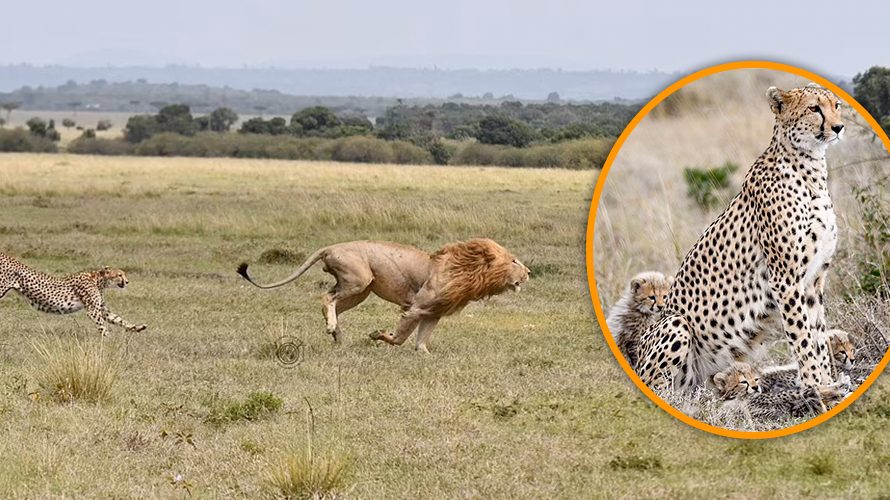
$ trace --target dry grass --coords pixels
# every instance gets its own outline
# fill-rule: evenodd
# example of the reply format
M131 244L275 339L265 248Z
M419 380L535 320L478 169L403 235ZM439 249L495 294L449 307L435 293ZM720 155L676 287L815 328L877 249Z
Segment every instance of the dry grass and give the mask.
M687 251L740 187L747 168L768 145L774 120L763 95L768 87L792 88L808 83L792 75L769 71L744 70L701 79L670 98L665 109L643 120L625 144L611 168L601 197L595 234L595 267L599 294L606 309L618 298L632 276L643 269L675 273ZM880 143L867 134L848 108L844 114L849 129L844 141L828 151L829 179L840 231L840 241L828 280L826 313L829 327L848 330L861 350L859 371L870 372L886 349L890 331L885 320L890 312L888 301L870 299L859 295L860 262L876 254L863 239L863 208L855 199L854 188L870 186L887 200L886 180L890 170L890 160ZM687 195L682 173L685 167L711 168L728 162L743 166L734 174L730 189L721 192L722 198L709 210L703 210ZM724 416L707 397L667 395L668 399L712 424L745 429L752 427L735 416ZM772 361L785 362L789 359L786 349Z
M594 177L592 172L350 165L320 163L163 158L103 158L57 155L0 155L0 248L46 271L62 272L108 264L128 270L130 286L105 294L112 311L150 328L136 335L114 329L104 345L119 349L122 366L110 400L102 404L62 404L27 397L38 385L31 371L31 339L44 333L98 342L94 328L84 315L53 316L37 313L13 293L0 300L0 413L5 438L0 440L0 497L255 498L273 494L267 475L292 450L305 449L308 439L307 400L314 410L317 456L335 450L350 458L343 487L348 498L586 498L605 491L617 498L701 496L703 491L723 498L794 496L874 497L885 492L888 477L888 388L882 382L836 419L804 434L765 443L740 443L691 429L650 403L627 379L609 351L592 316L583 265L583 235ZM318 299L332 279L316 267L291 286L272 291L256 290L233 272L245 258L261 279L284 277L294 264L259 264L261 253L274 248L308 252L332 242L361 238L398 240L428 249L471 236L491 236L519 256L536 273L524 291L470 305L460 315L443 320L430 344L431 356L419 356L408 346L393 348L372 344L366 333L396 324L399 308L374 298L344 316L345 345L337 347L325 333ZM206 418L226 402L243 403L251 392L272 393L283 401L281 410L219 426ZM305 360L287 369L269 354L269 345L284 335L305 343ZM835 456L835 468L817 477L806 460L815 448Z
M119 362L117 356L108 352L102 343L88 343L75 339L49 339L33 341L32 346L35 354L34 375L41 392L34 393L35 397L45 396L61 402L72 402L76 401L93 402L107 401L111 397L113 387L119 375Z
M288 453L276 464L270 465L267 481L273 494L290 499L323 500L330 500L344 497L344 493L348 487L346 478L349 468L349 461L345 456L331 452L324 454L318 454L307 448L300 451Z

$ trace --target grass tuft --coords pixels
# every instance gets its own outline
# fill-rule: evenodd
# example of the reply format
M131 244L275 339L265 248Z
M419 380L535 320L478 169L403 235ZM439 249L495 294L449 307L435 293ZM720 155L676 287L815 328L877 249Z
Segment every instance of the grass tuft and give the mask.
M350 461L343 455L335 453L328 453L321 456L312 453L311 448L307 447L304 451L288 453L278 464L273 465L267 476L267 482L273 494L290 499L308 499L317 500L342 498L347 485L346 475L350 467Z
M35 364L36 378L41 389L49 398L62 402L82 401L95 402L109 400L119 372L119 360L106 352L102 344L91 346L86 346L78 340L58 340L47 342L33 341L32 346L37 356Z
M660 458L655 456L644 456L633 455L629 456L617 456L610 460L608 464L609 468L613 470L655 471L663 469L663 465Z

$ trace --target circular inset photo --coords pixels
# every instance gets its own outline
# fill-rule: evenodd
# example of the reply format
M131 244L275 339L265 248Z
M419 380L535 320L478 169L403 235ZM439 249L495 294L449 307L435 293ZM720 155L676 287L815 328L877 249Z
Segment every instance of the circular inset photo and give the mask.
M693 426L726 436L756 438L785 435L816 425L841 411L866 390L887 363L890 313L890 141L875 121L844 89L810 72L770 62L741 62L712 67L684 78L649 102L620 136L597 182L588 224L587 261L592 300L604 335L618 361L641 390L667 411Z

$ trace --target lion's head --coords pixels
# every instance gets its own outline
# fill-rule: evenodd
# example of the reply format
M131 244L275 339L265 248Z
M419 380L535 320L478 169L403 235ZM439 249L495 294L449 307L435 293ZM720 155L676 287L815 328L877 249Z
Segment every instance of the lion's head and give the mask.
M447 245L432 255L433 265L433 273L439 275L435 278L441 285L439 306L435 312L444 315L452 314L463 308L467 303L501 293L507 290L519 291L530 278L530 270L502 246L490 239L474 239Z

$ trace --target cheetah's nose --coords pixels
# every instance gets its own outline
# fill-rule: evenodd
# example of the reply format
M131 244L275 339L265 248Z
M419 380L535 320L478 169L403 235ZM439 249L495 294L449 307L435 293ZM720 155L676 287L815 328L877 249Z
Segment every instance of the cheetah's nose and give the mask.
M836 124L838 125L834 125L830 128L837 134L840 134L843 129L844 129L844 125L842 124Z

